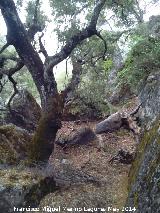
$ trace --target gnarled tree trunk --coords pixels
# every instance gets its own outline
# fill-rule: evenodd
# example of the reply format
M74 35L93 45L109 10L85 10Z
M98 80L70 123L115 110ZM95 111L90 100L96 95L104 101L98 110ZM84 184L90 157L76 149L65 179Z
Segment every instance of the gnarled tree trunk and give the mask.
M30 149L30 158L32 162L36 161L47 161L53 149L53 143L56 136L57 131L61 126L61 115L63 107L63 98L58 94L56 82L53 73L53 67L68 57L74 48L79 44L85 39L97 34L96 26L98 18L102 8L105 4L105 0L99 0L96 5L93 12L89 25L77 34L72 37L68 42L61 50L61 51L53 56L48 56L46 51L43 46L43 52L46 58L44 64L36 51L33 47L30 40L29 35L21 21L17 12L16 7L13 0L0 0L0 8L7 27L7 45L13 45L15 48L22 61L26 66L31 74L40 95L41 101L42 111L42 115L37 129L34 135Z

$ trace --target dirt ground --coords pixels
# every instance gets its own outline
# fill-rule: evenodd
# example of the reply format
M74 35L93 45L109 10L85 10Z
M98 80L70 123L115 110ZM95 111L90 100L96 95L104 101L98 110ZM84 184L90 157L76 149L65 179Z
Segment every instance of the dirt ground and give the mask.
M40 207L47 206L51 207L60 206L61 208L61 212L68 212L69 208L73 212L78 212L77 207L81 208L81 212L103 212L100 210L107 210L104 212L114 212L113 208L117 208L117 212L121 212L127 197L127 188L128 176L130 165L124 164L117 161L110 162L111 159L117 154L120 149L123 149L130 152L134 152L135 148L135 142L132 134L126 130L122 129L113 133L108 133L97 135L97 138L86 145L77 145L64 148L58 145L56 145L53 155L50 159L50 163L55 166L55 172L57 175L57 180L62 185L61 190L46 196L41 202ZM57 136L57 139L63 135L63 137L71 134L82 127L89 127L94 130L96 122L86 122L76 121L74 122L63 122L63 125ZM100 208L96 211L84 211L83 207L88 208Z

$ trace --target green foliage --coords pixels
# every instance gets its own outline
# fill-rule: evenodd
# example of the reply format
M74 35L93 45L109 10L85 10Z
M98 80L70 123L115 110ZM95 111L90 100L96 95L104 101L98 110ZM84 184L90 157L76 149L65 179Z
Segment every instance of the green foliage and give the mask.
M68 83L69 83L69 79L71 78L71 74L70 71L67 75L65 71L58 71L58 73L59 74L55 75L55 78L57 83L58 91L63 91Z
M91 11L93 7L93 2L95 1L91 0L86 2L85 0L75 0L77 1L69 0L64 1L62 0L58 0L60 1L54 0L49 0L52 11L52 15L54 16L54 22L56 25L54 32L55 31L58 37L59 42L64 43L71 37L81 29L84 25L88 19L87 20L87 15L86 11ZM82 18L83 16L83 20Z
M97 113L108 114L109 110L109 108L105 100L106 99L105 95L105 91L106 83L105 77L103 72L101 73L96 73L93 69L93 73L88 73L85 75L83 75L79 86L76 92L77 92L78 96L84 101L84 106L82 107L85 107L85 105L89 108L90 105L92 107L90 108L95 108L97 111Z
M124 83L124 82L128 83L131 87L132 89L136 88L137 90L143 81L150 73L155 72L160 68L160 42L158 39L150 38L152 37L148 37L141 40L141 38L134 46L129 53L127 58L125 64L124 68L118 73L119 81L120 83Z
M114 1L110 0L106 2L107 6L107 7L111 9L115 14L118 20L117 21L117 26L121 25L125 25L124 24L129 27L132 25L134 25L134 23L138 21L138 22L142 22L143 18L143 12L139 5L139 1L135 0L126 0Z
M105 60L103 64L103 67L105 72L106 78L108 76L109 72L113 66L113 60L111 59L107 59L109 60Z
M40 2L37 6L35 1L30 0L27 5L26 10L27 14L26 19L26 26L29 27L33 25L33 24L40 27L41 29L42 30L43 30L46 24L46 21L48 21L48 18L47 17L41 9L41 0Z

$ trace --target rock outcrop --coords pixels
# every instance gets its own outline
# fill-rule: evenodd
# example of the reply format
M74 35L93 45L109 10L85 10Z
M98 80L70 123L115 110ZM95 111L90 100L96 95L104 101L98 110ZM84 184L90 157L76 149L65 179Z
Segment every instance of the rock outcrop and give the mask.
M11 105L11 112L8 112L8 113L5 120L6 120L6 123L12 123L17 126L27 130L29 131L33 131L37 128L36 127L41 115L41 109L40 107L33 96L26 90L22 90L13 100L13 102Z
M27 151L29 144L31 140L32 135L27 132L27 130L25 130L15 126L16 125L3 125L5 126L0 126L0 163L3 164L16 164L20 163L20 161L25 159L27 156Z
M149 75L146 81L146 84L140 94L140 99L142 107L141 106L140 113L140 120L143 127L144 125L144 128L149 129L155 121L159 118L160 112L160 90L159 86L160 78L160 73L158 72Z
M44 174L43 176L41 171L37 169L31 170L24 168L25 169L9 168L4 169L6 168L0 170L0 211L4 213L23 212L25 212L26 208L29 209L36 208L43 197L49 193L54 192L56 189L56 185L54 180L52 176L45 175Z
M160 77L159 73L155 73L148 77L146 84L143 89L140 95L140 99L142 106L140 113L141 122L143 129L142 136L141 134L140 142L137 148L137 152L135 160L132 165L130 172L129 179L129 194L126 206L135 207L137 213L152 213L152 212L156 213L160 212L160 92L159 83Z

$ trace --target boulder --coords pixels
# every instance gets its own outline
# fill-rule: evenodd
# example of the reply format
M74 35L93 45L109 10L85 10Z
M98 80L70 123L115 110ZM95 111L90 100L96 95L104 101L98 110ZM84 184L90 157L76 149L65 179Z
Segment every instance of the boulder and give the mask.
M160 90L159 88L160 76L159 72L155 72L157 73L151 74L149 75L143 88L139 96L140 101L141 103L141 107L139 115L142 126L144 126L144 128L149 129L155 121L156 121L160 114Z
M55 142L59 145L63 147L65 146L66 148L66 146L75 145L84 145L88 144L97 138L96 137L95 133L92 131L93 130L87 127L83 127L81 128L75 132L71 133L73 134L67 135L62 136Z
M5 126L0 126L0 163L5 164L18 164L20 161L25 159L27 155L27 149L29 144L31 140L32 135L30 134L25 130L15 126L16 125L3 125Z
M140 142L137 149L136 157L132 165L129 176L129 192L126 206L133 208L135 207L137 213L147 213L151 212L158 213L160 212L160 89L159 87L160 77L159 73L155 73L150 75L145 83L145 84L139 98L142 105L140 112L141 125L143 130L141 133Z
M136 213L142 213L140 212L146 213L150 212L159 213L160 211L160 131L159 127L160 123L158 120L153 127L148 131L148 130L144 133L140 143L137 149L137 153L136 158L132 165L129 176L129 194L127 202L127 206L134 207L137 209Z
M43 197L49 193L54 192L56 189L56 184L52 176L48 176L48 174L44 172L46 174L44 175L43 176L41 171L37 169L32 169L32 170L25 168L21 169L13 168L6 168L0 170L0 211L4 213L23 212L29 208L32 210L32 208L34 208L38 206L40 201Z
M41 109L40 107L33 96L26 90L21 90L18 95L14 97L13 102L11 105L11 111L9 112L8 113L5 120L6 120L6 123L12 123L17 126L27 130L29 131L33 131L37 128L36 127L41 115Z

